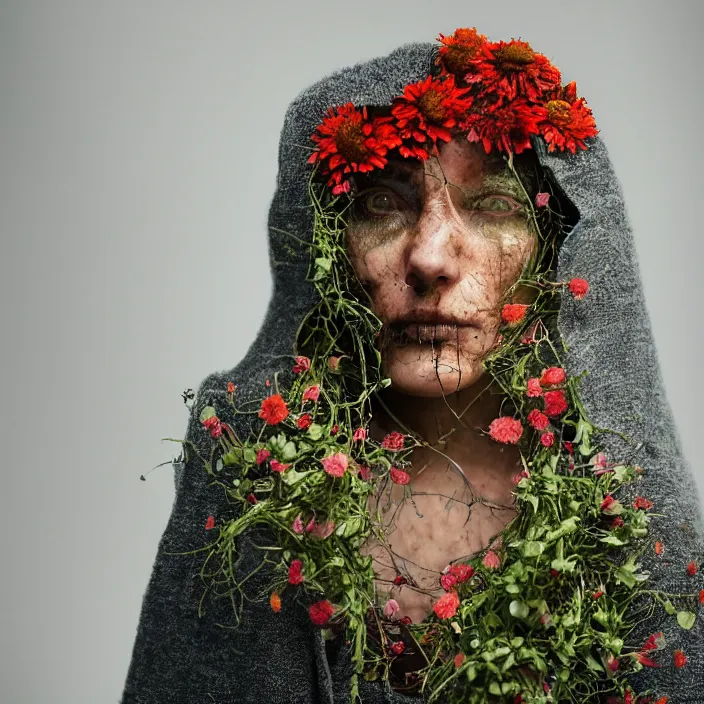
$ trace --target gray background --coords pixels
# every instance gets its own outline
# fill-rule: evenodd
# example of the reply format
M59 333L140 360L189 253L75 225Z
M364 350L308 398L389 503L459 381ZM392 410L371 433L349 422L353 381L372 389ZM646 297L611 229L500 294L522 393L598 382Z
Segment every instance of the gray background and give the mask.
M0 2L0 194L2 336L3 447L6 453L0 511L2 543L0 702L70 704L118 702L128 665L142 598L173 499L173 471L168 463L140 482L139 475L177 455L179 446L159 438L184 436L187 414L179 395L214 370L233 367L254 337L270 296L265 220L275 181L277 142L286 106L306 85L340 66L384 53L406 41L430 39L473 24L493 40L521 37L552 59L590 102L625 191L665 385L684 446L700 487L704 487L704 469L695 456L703 434L697 400L704 391L699 362L702 248L701 33L704 2L520 0L423 2L367 0L316 2L38 2Z

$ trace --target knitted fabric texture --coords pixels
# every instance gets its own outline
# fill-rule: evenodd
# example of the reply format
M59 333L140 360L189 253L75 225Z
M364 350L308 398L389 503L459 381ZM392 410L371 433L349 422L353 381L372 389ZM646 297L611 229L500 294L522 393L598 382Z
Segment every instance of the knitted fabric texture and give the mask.
M562 359L568 376L588 370L580 385L582 404L595 425L620 431L633 440L629 444L614 434L596 435L610 460L637 463L646 470L636 492L651 499L656 507L648 539L667 544L667 561L658 558L651 548L640 561L644 570L650 571L649 587L672 593L699 591L699 582L685 573L689 560L702 561L704 531L696 486L682 449L664 388L641 283L634 243L621 191L601 137L589 140L587 152L549 154L539 139L533 145L547 174L579 211L579 220L560 248L557 281L578 277L589 281L589 295L577 302L563 290L557 326L569 349ZM205 553L184 556L176 554L202 547L212 540L203 527L204 517L233 515L223 491L209 486L207 473L196 457L175 463L175 498L169 521L162 536L144 599L121 704L218 704L264 702L271 704L341 704L348 701L351 660L343 643L326 646L319 631L312 626L305 609L285 593L282 612L274 613L267 604L246 603L241 623L235 627L232 604L227 598L208 602L202 619L197 613L204 586L199 574ZM356 105L387 105L410 82L423 79L431 69L433 43L408 44L385 56L335 72L302 92L288 108L280 141L278 178L268 220L274 291L264 323L244 359L233 368L207 376L198 388L185 435L207 457L211 439L198 420L202 408L212 404L220 418L246 437L250 430L248 416L234 416L226 401L227 381L238 385L238 401L262 398L265 380L277 372L283 385L289 380L294 337L301 320L315 302L315 290L305 279L310 251L285 231L309 243L312 236L312 214L306 189L310 171L304 146L327 108L351 101ZM658 607L652 619L639 625L633 643L642 643L652 632L663 631L669 648L681 648L688 656L687 666L677 670L669 659L659 668L646 668L631 679L636 692L651 687L669 697L669 704L704 703L704 667L702 618L687 632ZM382 683L360 680L361 697L369 704L420 702L420 698L394 693ZM238 575L241 579L259 563L256 546L267 543L263 532L241 542ZM264 587L271 574L260 569L251 588Z

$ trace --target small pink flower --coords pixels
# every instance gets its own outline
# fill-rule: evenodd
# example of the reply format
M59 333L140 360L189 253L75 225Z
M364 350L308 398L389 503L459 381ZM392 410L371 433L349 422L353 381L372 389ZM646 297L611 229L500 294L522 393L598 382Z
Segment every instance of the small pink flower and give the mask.
M527 420L530 425L537 430L544 430L549 426L550 422L548 417L543 413L537 409L532 409L527 417Z
M287 469L292 466L291 463L285 463L287 464L282 463L275 459L270 460L270 466L272 470L278 473L283 473Z
M542 433L540 440L543 446L547 447L551 447L554 443L555 437L554 433L550 432Z
M294 365L292 371L297 374L302 373L309 370L311 365L310 358L303 356L296 356Z
M296 517L292 523L291 527L293 531L297 534L302 534L304 529L300 512Z
M474 568L470 565L462 563L460 564L455 564L450 566L449 572L457 578L458 582L462 583L470 579L474 574Z
M365 428L359 427L354 431L352 441L356 442L364 440L367 436L367 432Z
M500 560L497 554L493 550L489 550L485 555L482 561L482 563L486 568L491 569L497 569L500 565Z
M509 416L503 416L493 420L489 427L489 434L496 441L509 444L514 444L518 443L523 431L520 421Z
M359 465L359 476L362 480L366 481L370 480L371 472L370 468L365 466Z
M456 585L458 580L457 577L449 572L443 573L440 578L440 583L444 590L449 592Z
M320 392L320 385L312 385L305 390L303 394L303 401L310 400L314 402L318 400Z
M406 471L393 467L392 467L390 471L390 475L392 482L402 485L406 485L410 483L410 475Z
M387 618L391 618L399 611L400 607L398 603L395 599L389 599L386 603L383 609L384 614Z
M339 452L321 460L321 464L323 465L325 472L334 477L338 478L343 476L348 466L348 456L341 452Z
M546 192L541 192L536 194L535 201L536 207L540 208L545 207L548 203L550 196L550 194Z
M321 524L316 524L314 528L310 531L311 535L321 539L324 539L330 536L334 530L335 526L336 525L334 521L328 521Z
M256 465L260 465L266 461L271 455L270 451L266 449L259 449L256 454Z
M305 528L305 531L310 533L311 532L315 529L315 520L312 516Z
M520 473L514 476L512 480L513 484L516 485L524 478L526 479L530 479L530 473L527 469L523 469Z
M539 378L533 377L528 380L527 384L527 388L526 395L529 397L538 397L542 395L543 391L540 382Z

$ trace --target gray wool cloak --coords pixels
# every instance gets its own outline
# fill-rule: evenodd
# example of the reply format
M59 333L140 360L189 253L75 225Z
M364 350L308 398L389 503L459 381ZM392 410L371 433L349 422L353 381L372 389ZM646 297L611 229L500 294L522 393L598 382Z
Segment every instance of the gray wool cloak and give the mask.
M629 445L615 434L596 435L609 460L640 464L646 471L638 485L627 488L652 500L655 506L648 540L660 539L667 546L666 561L650 549L640 562L651 587L669 593L698 592L703 586L701 575L687 576L686 565L691 559L701 563L703 527L696 486L684 455L665 392L642 288L632 233L620 187L602 139L589 139L587 152L548 154L541 139L534 143L542 167L579 211L579 219L560 248L557 281L578 277L589 281L589 294L578 302L563 290L557 326L569 349L562 361L568 376L589 372L581 381L581 399L589 419L597 426L618 430L633 440ZM327 649L319 631L311 625L305 608L290 608L285 594L283 610L276 615L267 604L247 603L240 626L234 628L232 605L228 599L212 600L201 619L197 613L204 586L199 574L205 554L175 555L202 547L213 539L204 529L206 517L233 515L221 488L214 487L201 463L192 456L175 463L175 501L157 552L143 603L121 704L219 704L263 702L267 704L342 704L348 700L351 662L344 646ZM317 293L306 279L309 251L284 231L310 243L312 236L312 214L306 189L310 172L305 146L328 107L352 101L356 105L388 105L408 83L424 79L430 71L434 44L418 43L402 46L388 55L335 72L302 92L288 108L280 140L278 177L268 219L270 258L275 287L265 320L244 359L229 370L212 373L199 384L185 435L208 458L211 438L198 419L203 406L214 405L218 416L246 437L251 416L233 416L225 398L228 381L238 385L237 401L263 398L265 381L277 372L284 385L291 367L294 337L300 321L315 302ZM633 643L642 644L650 633L663 631L669 650L680 647L688 656L686 667L677 670L669 658L660 668L646 668L630 680L637 692L649 687L669 696L669 704L704 703L703 612L698 612L695 627L687 632L660 609L639 627ZM415 702L420 699L385 690L383 683L360 680L362 698L368 704ZM255 535L241 540L240 578L258 564ZM255 577L264 586L269 576L264 569Z

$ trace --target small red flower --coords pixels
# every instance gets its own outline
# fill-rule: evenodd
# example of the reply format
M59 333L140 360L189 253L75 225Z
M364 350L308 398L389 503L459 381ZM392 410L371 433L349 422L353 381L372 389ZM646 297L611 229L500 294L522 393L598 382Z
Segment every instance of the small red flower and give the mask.
M278 593L275 590L270 597L270 606L272 610L276 613L280 612L282 603L281 604L281 599Z
M553 391L546 391L543 396L544 400L544 414L550 417L558 417L568 409L568 405L564 391L560 390L555 390Z
M694 561L690 561L687 566L686 570L688 575L691 576L697 575L696 574L698 570L696 563Z
M425 79L405 86L403 95L394 99L391 110L399 136L405 141L398 151L404 157L414 157L424 160L428 158L430 151L435 151L437 139L448 143L452 137L451 129L457 125L457 121L465 116L472 102L471 98L466 97L467 89L456 87L454 75L450 74L437 77L429 75Z
M294 365L292 371L297 374L305 372L309 370L311 365L311 362L309 358L304 356L296 356Z
M456 577L459 583L462 583L468 580L473 576L475 571L473 567L467 564L462 563L458 564L451 565L449 572Z
M616 516L613 520L610 525L610 528L613 530L617 528L622 527L625 525L624 520L620 516Z
M249 493L247 497L247 501L252 505L256 505L258 503L258 499L256 497L253 493Z
M633 508L637 510L641 509L644 510L648 510L653 507L653 503L646 498L641 496L637 496L633 503Z
M497 569L500 565L500 558L493 550L489 550L485 555L482 561L482 563L486 568L491 569Z
M381 447L388 450L394 451L398 451L403 449L404 443L404 435L398 432L394 431L385 436L381 443Z
M472 62L470 71L464 78L469 83L480 84L480 96L488 95L513 101L520 95L533 102L540 102L548 91L553 91L559 87L561 82L561 73L543 54L535 53L527 42L515 39L509 42L486 43L482 46L482 50Z
M679 669L685 666L687 662L687 657L681 649L679 649L674 651L673 655L673 659L675 667Z
M537 409L533 409L527 416L527 420L530 425L537 430L544 430L549 426L550 422L547 416L543 413Z
M227 387L227 392L230 394L234 393L236 389L236 384L235 386L232 382L228 382Z
M523 428L520 421L509 416L502 416L493 420L489 427L489 434L495 440L502 443L511 444L517 444L523 434Z
M559 571L552 568L550 569L550 574L553 579L557 579L560 575L560 573Z
M701 589L699 595L699 600L700 604L704 604L704 589Z
M401 641L394 641L390 646L390 650L392 654L397 656L402 654L405 649L405 644Z
M606 662L607 666L610 671L615 671L619 669L620 663L619 659L609 652Z
M555 438L555 434L551 432L547 432L542 434L540 440L542 445L546 447L550 447L554 444Z
M304 579L302 572L302 561L299 559L294 559L291 563L289 567L288 574L288 583L293 585L297 585L302 583Z
M486 36L478 33L475 28L457 28L453 35L447 36L439 34L438 39L442 44L438 52L438 62L442 64L446 71L453 74L458 78L464 76L471 68L471 63L487 40Z
M303 533L304 529L300 512L296 517L292 523L291 527L294 533L299 534Z
M456 576L448 572L441 575L440 580L441 585L445 591L451 591L454 586L456 585L458 580Z
M214 516L210 515L207 519L205 526L205 530L209 530L215 527L215 521Z
M291 463L282 463L275 459L271 459L270 464L271 470L278 473L282 473L286 470L291 467Z
M596 590L598 591L594 592L592 596L594 600L596 600L603 596L605 592L602 590Z
M361 480L367 481L369 480L371 476L371 472L370 468L365 466L359 465L358 470L359 468L359 476Z
M456 668L459 668L463 663L466 657L464 653L460 652L455 656L453 662Z
M540 131L547 145L549 152L569 150L573 154L579 149L586 150L585 138L597 136L598 130L591 110L584 99L577 96L576 83L572 82L563 88L554 91L545 105L544 119L540 124Z
M221 436L223 431L221 421L215 416L211 416L202 422L203 426L208 430L213 438L217 438Z
M589 289L588 283L585 279L579 278L572 278L569 282L569 289L575 299L583 299Z
M437 602L433 605L433 610L437 617L443 619L450 618L455 615L460 604L460 599L456 592L452 591L441 596Z
M539 208L544 207L549 203L550 194L546 192L541 192L536 194L535 201L535 205Z
M327 600L321 600L314 603L309 607L309 616L312 622L318 626L323 626L330 620L335 610L334 606Z
M354 431L352 440L354 442L363 441L367 436L367 432L365 428L359 427Z
M339 452L320 460L325 472L334 477L338 478L342 477L347 469L349 460L347 456L343 452Z
M512 303L504 304L501 313L502 321L508 324L514 324L521 321L525 316L526 312L530 306L528 304Z
M648 637L641 650L647 652L658 649L664 646L664 637L663 632L657 632Z
M310 413L306 413L299 417L297 421L297 427L304 430L310 427L312 423L312 417Z
M569 442L570 441L565 441L563 444L568 453L572 454L573 452L573 443Z
M406 485L410 483L410 474L403 470L393 467L390 470L390 475L392 482L402 485Z
M538 397L542 395L543 391L540 380L536 376L528 380L527 384L527 388L526 395L529 397Z
M562 384L566 379L566 375L564 369L560 367L550 367L543 370L540 380L540 384L543 386L552 386Z
M335 424L331 427L330 434L330 435L334 436L335 435L339 432L340 428L341 427L337 424Z
M608 511L614 503L618 503L611 494L607 494L601 504L601 511Z
M394 585L399 586L406 584L408 580L402 575L397 575L394 579Z
M391 618L399 611L400 607L398 603L395 599L388 599L383 609L383 613L387 618Z
M268 425L275 425L283 421L289 415L289 411L284 400L280 394L275 394L266 398L262 403L259 413L259 417L265 420Z
M659 539L655 543L655 552L658 556L662 554L664 549L663 544Z
M269 458L271 454L269 450L263 448L258 450L256 454L256 465L260 465L264 462Z
M310 400L314 402L318 400L320 393L320 385L312 385L304 391L302 401Z
M324 174L331 174L327 185L332 187L332 194L337 195L350 190L348 175L356 172L365 173L377 168L382 169L387 165L386 155L388 150L400 144L401 140L389 117L375 117L369 120L366 106L358 110L351 101L344 105L330 108L311 138L318 146L318 150L313 152L309 158L307 163L322 162Z

